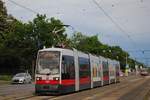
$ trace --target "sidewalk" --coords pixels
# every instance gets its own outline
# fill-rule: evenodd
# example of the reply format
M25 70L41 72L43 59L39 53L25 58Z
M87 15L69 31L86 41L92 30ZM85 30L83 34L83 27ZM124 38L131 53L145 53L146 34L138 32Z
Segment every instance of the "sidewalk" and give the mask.
M0 85L10 84L10 81L8 81L0 80Z

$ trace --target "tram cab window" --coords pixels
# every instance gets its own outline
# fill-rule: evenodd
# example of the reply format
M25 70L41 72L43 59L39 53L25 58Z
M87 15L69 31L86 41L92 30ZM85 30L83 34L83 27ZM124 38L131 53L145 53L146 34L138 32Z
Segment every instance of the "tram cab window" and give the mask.
M72 56L63 55L62 60L62 70L61 68L62 72L61 70L62 75L62 79L74 79L75 77L75 72L74 61L74 57Z

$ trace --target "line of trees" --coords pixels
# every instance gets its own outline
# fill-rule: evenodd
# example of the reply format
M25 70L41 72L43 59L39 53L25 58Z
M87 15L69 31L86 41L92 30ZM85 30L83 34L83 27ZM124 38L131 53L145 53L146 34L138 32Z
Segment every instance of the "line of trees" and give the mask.
M84 34L79 32L73 33L72 38L68 38L66 33L65 35L65 27L63 23L59 19L51 18L50 19L45 16L47 15L40 15L38 14L33 20L26 23L24 23L7 14L7 11L5 7L3 2L0 0L0 74L14 74L17 72L21 71L28 70L31 72L32 68L35 64L35 62L37 51L45 46L48 47L56 46L61 44L65 45L66 48L75 48L84 52L90 53L98 55L101 55L105 57L110 57L108 58L119 60L121 63L121 68L124 69L125 67L126 59L126 55L128 58L128 62L132 68L133 66L134 68L135 60L129 58L129 54L123 50L118 46L111 46L101 43L98 38L98 35L90 36L82 35ZM142 63L136 62L140 65Z

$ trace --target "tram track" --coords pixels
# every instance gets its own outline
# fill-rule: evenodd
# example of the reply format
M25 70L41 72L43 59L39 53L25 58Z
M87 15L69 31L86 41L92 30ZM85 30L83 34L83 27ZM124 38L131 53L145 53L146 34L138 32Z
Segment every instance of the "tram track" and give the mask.
M105 93L101 94L97 94L93 96L86 99L82 99L85 100L97 100L95 99L100 98L102 100L124 100L123 97L122 99L120 99L121 96L129 92L129 91L133 91L135 89L139 86L145 83L147 80L142 81L144 80L142 79L137 79L139 80L131 81L127 84L122 86L123 87L119 87L115 89L113 89L110 91L105 91ZM125 100L142 100L143 99L135 99L133 94L132 96L126 99ZM139 89L138 89L139 91L141 90ZM139 93L136 94L139 95ZM134 93L129 93L132 94Z
M17 92L18 93L23 92L21 91L26 92L34 91L31 89L35 89L34 88L33 84L16 84L18 85L14 85L2 86L0 88L0 96L3 95L7 95L12 94Z
M116 100L120 99L117 97L121 97L123 94L127 94L128 92L133 90L138 86L142 84L148 80L150 79L150 78L146 78L144 79L140 77L136 78L132 77L134 78L129 78L129 81L128 78L123 80L119 83L115 84L112 84L96 88L85 90L68 94L59 96L39 96L35 95L33 90L29 92L21 90L16 92L12 94L7 94L1 93L0 98L0 100L97 100L97 98L105 98L107 97L108 99L108 94L111 99L109 100ZM141 90L142 91L142 87L140 91L140 89L138 90L137 94L134 95L136 95L139 94ZM14 89L13 93L15 91ZM140 94L141 96L142 94L142 93ZM113 99L114 98L116 99Z
M136 89L136 87L141 86L141 85L146 83L149 79L146 79L141 78L137 79L133 79L132 81L125 82L127 81L122 82L122 83L107 85L102 87L90 89L91 90L86 90L77 92L70 94L59 96L55 97L57 96L35 96L34 94L34 96L22 99L16 99L19 100L71 100L69 99L74 100L97 100L97 98L101 98L103 100L103 99L106 100L104 99L111 100L128 100L130 99L126 99L118 98L120 97L124 94L129 93L127 92L132 91ZM142 88L137 90L139 91L134 94L137 95L141 93L142 96L142 91L143 89ZM134 100L142 100L140 99L131 99ZM95 95L89 96L91 93ZM134 98L133 96L130 98Z
M22 98L29 98L35 96L30 93L25 93L21 92L23 93L15 93L7 95L2 95L0 96L0 100L22 100ZM18 95L23 95L21 97Z
M97 96L97 91L98 92L100 93L98 94L102 94L105 93L106 90L109 90L115 88L115 89L119 87L121 88L125 87L127 83L123 85L125 86L122 86L122 84L118 83L119 84L114 84L108 85L101 87L95 88L88 90L79 91L79 92L67 95L58 97L51 99L46 99L49 100L71 100L69 99L76 100L92 100L89 98L92 98L88 96L92 94L90 93L95 94L96 94L96 95L93 96ZM78 96L79 95L81 96Z
M146 100L144 98L147 96L150 90L150 79L145 79L145 83L144 81L140 86L139 84L138 88L133 88L135 89L130 90L130 92L126 92L125 94L121 96L119 100L128 100L128 98L132 99L133 100L144 100L142 99Z
M1 86L0 89L0 100L16 100L18 98L24 97L28 97L33 96L33 89L32 91L33 87L32 85L34 84L27 84L19 85L21 84L17 85L8 85L8 87L6 86Z
M86 91L88 93L90 90L93 93L95 89L95 94L98 88L94 88L89 90L83 90L83 91L75 92L71 94L62 95L62 96L36 96L36 95L30 97L24 97L16 100L57 100L57 99L63 99L64 98L75 96L79 94L84 94L85 93L86 94ZM110 85L106 85L107 86L99 87L99 89L101 89L101 92L104 92L107 88L111 88L113 86L117 85L118 88L118 85L120 86L122 84L118 83L118 84L111 84L111 86ZM104 90L102 91L102 90ZM69 99L68 100L69 100Z
M117 85L117 87L113 87L112 89L112 87L107 90L105 90L100 93L98 93L92 96L87 97L81 100L93 100L99 97L107 96L114 92L118 90L120 90L128 86L130 84L126 83L124 84Z
M53 96L31 96L33 97L28 97L17 99L18 100L46 100L51 99L56 97Z
M101 87L99 88L95 88L95 93L93 89L81 92L80 94L80 92L78 93L65 96L61 96L56 98L50 99L47 100L71 100L69 99L74 100L97 100L96 98L105 96L109 97L107 96L113 94L111 93L116 93L112 95L114 96L115 94L116 96L120 93L116 94L117 92L115 91L119 91L125 89L126 87L130 87L128 86L132 83L134 84L139 81L142 80L141 78L140 80L136 80L132 82L127 82L116 84L112 86L113 85ZM95 95L90 96L88 96L92 94L91 93ZM113 99L116 100L118 99Z

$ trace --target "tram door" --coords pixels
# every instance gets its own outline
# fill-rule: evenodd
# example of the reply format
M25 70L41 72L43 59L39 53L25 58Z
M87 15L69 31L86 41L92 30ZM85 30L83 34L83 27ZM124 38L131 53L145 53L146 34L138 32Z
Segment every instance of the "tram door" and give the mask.
M102 61L103 73L103 85L109 84L109 71L108 62L106 61Z
M74 57L73 56L63 55L62 58L62 63L61 74L62 78L61 76L62 80L61 79L62 83L62 90L63 88L62 92L64 93L67 93L75 91L75 70L74 61Z
M120 66L119 62L117 62L116 67L116 82L119 82L119 78Z
M79 57L79 88L80 90L87 89L91 87L91 82L90 84L91 80L91 76L90 78L91 75L90 70L90 66L89 59L87 58Z

